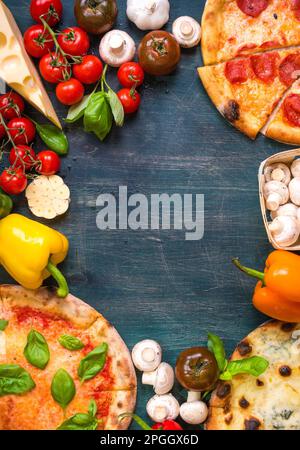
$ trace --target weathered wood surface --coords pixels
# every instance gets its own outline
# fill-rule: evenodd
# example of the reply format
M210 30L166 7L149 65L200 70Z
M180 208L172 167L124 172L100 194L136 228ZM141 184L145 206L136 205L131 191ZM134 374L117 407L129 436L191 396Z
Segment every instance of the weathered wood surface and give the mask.
M164 360L173 363L182 349L204 343L209 330L222 336L229 351L247 333L266 319L250 306L254 282L240 275L231 264L231 257L238 256L248 265L261 268L270 249L262 222L258 197L257 174L259 163L268 156L287 147L262 137L253 142L226 124L209 100L200 83L195 69L201 64L201 55L198 49L183 52L179 69L172 76L158 79L148 79L143 92L143 104L137 116L127 119L123 129L114 129L104 145L85 133L78 125L67 128L72 150L63 163L63 173L72 193L72 202L69 214L52 224L69 236L71 246L69 257L63 267L69 281L72 292L98 309L116 326L130 348L139 340L145 338L156 338L163 346ZM96 198L101 193L117 193L119 185L127 185L129 193L198 193L205 194L205 237L199 242L186 242L182 231L99 231L96 227ZM205 0L173 1L171 3L171 17L167 29L171 30L172 21L180 15L189 15L200 19ZM29 1L7 0L7 5L11 8L23 32L32 22L29 13ZM143 34L127 21L125 11L126 0L119 0L118 27L129 32L138 43ZM152 393L151 387L140 387L137 412L145 417L145 405ZM71 0L64 0L64 25L75 24ZM61 118L65 116L66 110L51 96ZM19 200L18 211L30 216L23 200ZM1 282L12 282L10 278L1 270ZM118 85L112 69L110 79L114 88Z

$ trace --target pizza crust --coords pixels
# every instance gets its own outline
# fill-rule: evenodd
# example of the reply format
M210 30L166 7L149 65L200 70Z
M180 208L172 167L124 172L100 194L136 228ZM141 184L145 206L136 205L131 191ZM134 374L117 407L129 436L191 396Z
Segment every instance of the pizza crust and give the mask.
M131 422L131 418L129 417L119 422L119 415L126 412L132 413L135 409L136 397L137 391L134 389L130 391L118 391L114 393L114 399L111 405L109 417L105 424L104 430L127 430Z
M220 31L222 24L223 12L223 8L224 0L207 0L203 14L202 19L202 36L201 40L202 44L202 54L203 60L205 65L210 65L216 63L218 59L219 43L219 37Z

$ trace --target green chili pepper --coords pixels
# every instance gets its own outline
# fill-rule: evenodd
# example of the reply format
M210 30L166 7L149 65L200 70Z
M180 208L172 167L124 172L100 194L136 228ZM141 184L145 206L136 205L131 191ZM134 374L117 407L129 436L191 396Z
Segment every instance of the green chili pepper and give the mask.
M7 216L11 213L13 207L13 203L11 199L8 195L4 194L0 189L0 219L1 219Z

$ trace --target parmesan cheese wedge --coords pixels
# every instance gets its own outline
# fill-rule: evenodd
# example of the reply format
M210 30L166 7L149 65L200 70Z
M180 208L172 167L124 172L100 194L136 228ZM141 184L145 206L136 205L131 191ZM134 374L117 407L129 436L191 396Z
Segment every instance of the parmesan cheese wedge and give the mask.
M63 214L68 210L70 202L70 190L64 182L62 178L56 175L51 176L39 176L33 180L33 181L27 188L25 193L28 203L29 208L34 215L41 218L49 219L53 219L58 216Z
M13 89L17 92L58 127L62 128L59 120L43 85L39 75L34 65L26 51L23 42L23 38L12 14L2 1L0 1L0 77Z

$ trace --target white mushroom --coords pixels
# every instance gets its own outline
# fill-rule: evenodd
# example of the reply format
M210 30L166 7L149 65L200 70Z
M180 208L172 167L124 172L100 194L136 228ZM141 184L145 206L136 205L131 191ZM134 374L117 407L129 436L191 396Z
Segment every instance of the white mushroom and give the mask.
M291 200L295 205L300 206L300 177L295 177L297 178L293 178L289 185L289 191Z
M273 181L277 181L282 182L287 185L288 185L291 179L291 173L289 168L287 165L280 163L276 163L267 167L264 172L266 182Z
M170 4L168 0L127 0L127 15L130 20L141 30L156 30L160 29L168 22L169 18Z
M151 372L147 372L143 373L142 379L142 383L146 385L152 385L156 394L161 395L165 394L171 391L173 387L174 383L174 371L172 367L168 364L163 362L159 365L157 369Z
M103 61L109 65L113 67L120 67L124 63L133 60L136 50L135 42L133 40L126 32L119 30L112 30L104 35L100 43L99 50L100 55Z
M187 423L193 425L198 425L204 422L207 418L208 414L208 410L207 406L201 399L201 393L189 391L187 401L180 406L180 415L183 420Z
M280 216L291 216L297 218L299 212L299 208L295 205L292 203L286 203L278 208L278 210L274 211L271 212L271 216L273 220L277 217Z
M264 196L266 200L266 207L271 211L276 211L279 207L279 206L284 204L288 202L289 198L289 190L287 186L283 183L278 181L268 181L264 186Z
M162 350L159 344L153 340L147 339L140 342L135 345L132 351L132 359L134 364L136 368L143 372L151 372L155 370L160 365L162 356Z
M295 159L292 164L291 166L291 170L293 177L300 177L300 159Z
M199 23L193 18L188 16L183 16L176 19L173 24L172 32L180 46L184 48L190 48L194 47L198 45L201 39L201 27Z
M156 395L149 400L146 406L146 409L149 416L155 423L160 423L166 420L174 420L179 416L180 406L178 402L172 394L167 395Z
M298 222L294 217L288 216L277 216L271 224L269 224L269 228L271 232L273 237L277 244L283 247L288 247L294 244L298 241L300 232Z

